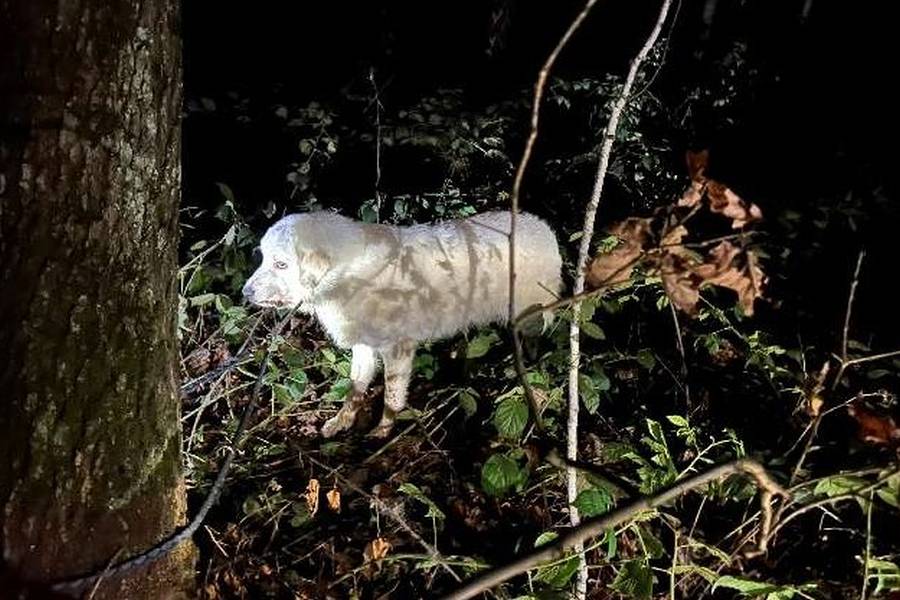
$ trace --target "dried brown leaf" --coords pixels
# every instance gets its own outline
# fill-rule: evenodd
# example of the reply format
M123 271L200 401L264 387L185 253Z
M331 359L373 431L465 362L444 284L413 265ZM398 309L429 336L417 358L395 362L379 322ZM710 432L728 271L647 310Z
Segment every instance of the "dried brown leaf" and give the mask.
M708 150L703 150L699 152L688 151L686 154L686 158L688 171L692 181L705 181L705 173L708 163L709 154Z
M692 270L702 280L701 285L707 284L723 287L734 290L738 295L738 301L744 313L749 316L753 314L755 300L762 297L762 291L765 281L765 277L752 250L742 251L728 241L723 241L710 252L705 262ZM736 264L738 256L744 256L744 263L741 267Z
M745 201L725 185L711 179L706 185L707 196L709 197L711 211L732 219L732 228L736 229L743 227L749 223L762 219L761 209L755 204Z
M366 544L364 551L364 556L365 562L377 561L385 557L392 548L391 544L386 539L381 537L378 537Z
M733 268L734 259L740 254L740 249L733 244L727 241L723 241L712 249L709 253L704 263L694 268L694 272L702 279L706 282L716 284L715 280Z
M335 487L326 493L326 497L330 510L337 513L341 513L341 495L339 490Z
M661 244L663 246L673 246L681 244L684 237L688 234L688 230L682 225L678 225L672 228L664 234Z
M690 315L695 315L699 298L699 284L695 279L685 259L675 254L667 253L662 257L660 274L663 286L670 300L675 307Z
M610 252L597 255L588 266L586 276L586 281L589 286L594 288L619 284L628 281L644 250L644 246L652 239L651 224L651 219L631 217L620 222L613 224L608 230L610 234L619 238L620 244Z
M858 423L858 438L866 443L881 444L890 444L900 441L900 431L892 416L875 413L860 403L855 402L848 407L848 412Z
M805 408L808 415L813 418L818 417L824 404L823 392L825 387L824 383L830 368L830 362L826 361L818 372L807 376L804 381L803 392L805 400Z
M699 204L701 201L706 188L705 183L698 181L692 181L690 186L685 191L682 196L677 202L677 206L688 207L693 207Z
M305 498L310 515L313 516L318 512L320 484L317 479L313 478L309 480L309 481L305 494Z

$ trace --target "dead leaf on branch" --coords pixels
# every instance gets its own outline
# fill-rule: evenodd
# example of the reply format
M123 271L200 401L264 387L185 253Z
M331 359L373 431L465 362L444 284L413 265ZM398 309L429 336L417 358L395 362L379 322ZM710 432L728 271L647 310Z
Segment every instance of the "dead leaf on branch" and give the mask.
M626 282L630 279L635 267L640 263L650 272L658 273L668 297L675 307L691 315L696 313L702 287L708 284L727 288L737 292L739 304L746 315L753 315L755 299L761 298L766 279L753 250L738 247L728 241L721 242L705 254L691 251L682 243L689 232L685 224L701 205L702 198L707 197L709 210L732 220L732 228L741 228L763 217L759 206L745 201L723 184L707 178L705 174L708 162L708 151L687 154L687 163L692 185L676 203L677 207L686 207L694 209L679 222L673 221L676 210L661 210L668 214L660 228L659 219L630 217L609 227L607 231L619 239L619 245L611 251L597 255L587 267L586 283L594 289Z
M690 185L679 200L678 199L677 205L683 207L692 207L696 206L701 202L706 189L705 184L697 181L692 181Z
M864 442L881 445L889 445L900 444L900 430L891 415L876 413L860 402L856 401L848 406L848 414L857 421L858 429L857 434L859 439Z
M306 503L311 517L315 515L318 510L320 485L317 479L310 479L310 480L306 489L305 496Z
M684 312L693 316L696 312L699 299L699 291L700 283L692 271L690 261L683 256L669 251L665 251L658 260L659 272L664 289L672 304Z
M333 512L340 513L341 509L341 497L340 492L336 487L326 493L326 497L329 507Z
M706 185L707 196L710 200L710 211L732 219L732 228L737 229L741 228L752 222L762 220L762 210L755 204L745 201L741 198L728 187L716 181L710 180Z
M762 219L762 211L756 204L746 201L721 182L707 178L705 173L708 163L708 151L704 150L698 153L687 152L686 156L688 171L691 181L690 185L676 204L682 207L694 207L700 204L705 195L709 200L709 208L711 212L722 215L732 220L732 229L738 229Z
M365 562L377 561L385 557L392 548L391 544L384 537L378 537L368 542L364 549L364 556Z
M619 245L610 252L599 255L592 260L587 269L586 282L590 287L610 286L626 282L630 279L634 268L642 255L645 246L652 240L651 219L631 217L613 225L608 230L608 234L616 236L619 240Z
M762 290L766 279L755 255L752 250L741 250L727 241L723 241L710 251L706 262L694 268L694 272L702 281L701 285L714 285L734 290L738 295L738 301L744 313L749 316L753 314L755 300L762 297ZM739 266L742 257L744 263Z

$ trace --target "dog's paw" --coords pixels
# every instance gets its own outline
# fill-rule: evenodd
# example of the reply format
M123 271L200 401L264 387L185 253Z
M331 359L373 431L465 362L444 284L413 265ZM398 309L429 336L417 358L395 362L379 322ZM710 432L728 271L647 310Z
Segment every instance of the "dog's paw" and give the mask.
M331 438L348 427L341 422L340 416L339 415L327 420L322 426L320 430L321 435L325 438Z
M331 438L343 431L350 429L354 425L356 415L355 411L346 410L342 409L333 417L327 420L323 425L320 431L324 438Z
M382 423L377 426L367 433L367 437L374 439L383 440L389 437L393 429L393 423L386 424Z
M324 438L330 438L343 431L350 429L355 423L357 414L365 400L364 394L350 392L345 400L344 404L335 416L327 420L323 425L320 431Z

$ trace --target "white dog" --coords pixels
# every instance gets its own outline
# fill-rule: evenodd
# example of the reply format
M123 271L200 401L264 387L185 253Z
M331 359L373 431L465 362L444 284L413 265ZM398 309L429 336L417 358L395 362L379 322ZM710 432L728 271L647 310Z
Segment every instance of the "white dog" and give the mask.
M380 422L370 435L382 438L390 433L396 413L405 407L415 348L422 342L448 337L472 326L507 320L509 308L508 234L510 226L510 212L487 212L464 219L435 224L403 227L358 222L330 212L287 215L272 226L261 239L262 264L244 285L243 294L252 304L285 308L300 304L301 310L314 314L337 346L352 349L351 375L353 390L336 416L326 421L321 432L326 438L351 427L382 357L385 374L384 412ZM554 301L561 290L561 259L556 238L549 226L533 215L522 213L517 217L515 311Z

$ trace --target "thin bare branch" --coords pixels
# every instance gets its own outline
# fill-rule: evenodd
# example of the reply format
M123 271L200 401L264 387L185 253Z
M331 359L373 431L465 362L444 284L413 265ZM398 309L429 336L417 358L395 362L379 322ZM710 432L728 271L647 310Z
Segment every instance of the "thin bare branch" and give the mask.
M841 355L839 358L839 368L832 383L832 390L836 389L843 376L844 372L848 365L848 357L849 331L853 305L858 284L860 272L865 255L865 251L861 250L858 256L856 265L848 296L847 307L845 313L841 350Z

